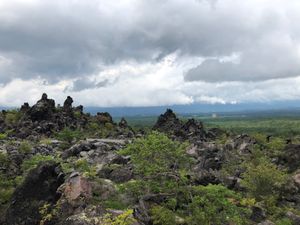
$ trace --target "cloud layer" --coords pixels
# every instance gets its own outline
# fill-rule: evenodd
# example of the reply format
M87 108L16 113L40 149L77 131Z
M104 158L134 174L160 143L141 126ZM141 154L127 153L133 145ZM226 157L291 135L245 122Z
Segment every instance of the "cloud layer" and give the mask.
M195 102L226 103L235 102L280 100L285 99L299 99L300 92L295 86L298 82L300 74L300 2L296 0L254 0L237 1L233 0L212 1L204 0L153 0L145 1L131 0L117 1L89 0L85 1L73 0L56 0L52 1L32 0L5 0L0 2L0 105L15 105L27 99L34 99L46 90L59 99L63 96L70 94L77 97L81 104L105 106L125 106L175 104L187 104Z

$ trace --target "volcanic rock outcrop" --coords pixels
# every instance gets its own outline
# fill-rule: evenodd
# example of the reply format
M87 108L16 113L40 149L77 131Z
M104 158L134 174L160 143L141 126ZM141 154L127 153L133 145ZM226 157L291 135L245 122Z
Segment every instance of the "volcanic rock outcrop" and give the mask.
M186 122L183 122L177 118L176 114L170 109L167 109L165 113L160 115L156 123L153 128L155 130L166 133L179 140L204 140L207 136L206 132L203 127L203 124L199 121L194 120L196 119L190 119Z
M12 198L11 203L7 211L6 218L6 225L32 225L39 224L41 217L39 213L39 209L45 204L54 204L59 198L56 192L58 188L64 181L64 175L61 170L57 163L53 162L45 162L34 169L30 171L23 183L16 189L14 193Z

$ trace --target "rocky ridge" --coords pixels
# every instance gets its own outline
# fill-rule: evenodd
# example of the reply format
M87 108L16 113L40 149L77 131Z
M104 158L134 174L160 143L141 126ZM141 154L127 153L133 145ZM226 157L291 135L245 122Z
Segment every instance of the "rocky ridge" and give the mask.
M119 123L115 123L109 113L98 113L94 116L84 113L82 106L72 107L73 99L69 96L64 103L63 107L55 106L55 101L43 94L42 98L32 108L26 102L18 111L13 113L16 118L11 119L12 112L3 111L0 116L0 133L7 133L7 140L0 140L0 153L6 155L9 161L4 165L0 166L0 171L10 178L15 178L23 174L24 178L15 188L11 198L6 202L0 223L10 225L61 224L90 225L103 224L107 215L114 218L124 214L126 210L118 210L106 205L112 198L132 205L133 211L129 217L132 224L154 224L151 215L151 207L164 203L169 196L163 193L140 196L138 201L134 201L127 196L118 194L118 185L134 180L137 176L130 157L118 154L119 150L123 149L136 138L144 136L144 132L140 133L134 131L123 117ZM235 169L232 174L224 174L223 170L230 162L242 163L245 158L251 158L258 141L246 134L234 135L216 128L207 130L201 122L194 119L185 121L180 120L172 110L168 109L164 114L160 115L152 130L165 133L173 140L189 143L185 153L193 160L192 167L186 177L191 185L221 184L232 190L243 191L241 184L243 170ZM287 187L287 192L280 197L281 204L288 204L300 209L300 202L299 159L299 144L287 144L284 153L273 160L279 166L286 167L295 174ZM275 224L267 219L264 207L252 206L251 224ZM65 128L71 132L80 131L84 133L88 133L88 137L73 137L69 139L58 139L57 132L66 135ZM39 157L48 160L41 160L31 169L25 172L24 163L35 157ZM299 216L289 211L287 216L295 225L299 224ZM24 140L30 140L35 144L24 147ZM184 219L178 217L175 224L185 224ZM222 137L226 137L225 142L220 142ZM41 140L46 139L46 144Z

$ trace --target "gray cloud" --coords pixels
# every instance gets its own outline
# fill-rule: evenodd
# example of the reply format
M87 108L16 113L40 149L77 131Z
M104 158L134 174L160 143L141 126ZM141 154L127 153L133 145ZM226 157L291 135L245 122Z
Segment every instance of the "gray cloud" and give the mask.
M282 40L284 39L275 35L272 41L269 37L268 41L263 41L248 49L244 49L243 53L238 61L239 62L229 61L223 61L219 59L208 59L196 67L189 70L185 76L185 80L190 81L220 82L227 81L261 81L271 79L295 77L300 75L300 58L299 54L295 49L294 43L290 39L285 42L277 43L276 39Z
M88 89L97 88L105 87L109 84L109 80L106 79L102 81L98 82L94 80L84 79L77 79L77 80L73 82L73 86L66 89L68 90L77 92L80 91Z
M215 59L208 59L202 64L186 73L185 81L195 81L202 80L210 82L244 80L264 80L274 78L289 77L299 75L299 47L300 39L299 26L296 21L300 19L297 0L291 0L287 5L285 1L261 1L257 0L236 2L232 0L215 1L177 0L158 0L125 2L93 0L85 1L73 1L69 0L51 1L31 0L29 4L14 0L0 4L0 55L6 63L1 63L0 57L0 82L4 83L16 78L28 79L40 77L50 83L54 83L66 78L77 78L78 82L74 84L74 90L81 90L95 85L83 81L92 74L99 73L106 65L115 65L125 60L134 60L141 63L146 62L154 62L175 51L185 56L211 58L216 58L230 55L234 52L240 52L242 56L240 64L233 64L229 62L222 63Z

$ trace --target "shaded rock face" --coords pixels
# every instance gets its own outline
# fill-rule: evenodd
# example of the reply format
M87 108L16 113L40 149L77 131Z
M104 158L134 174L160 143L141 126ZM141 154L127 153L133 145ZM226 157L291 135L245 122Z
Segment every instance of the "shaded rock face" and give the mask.
M52 99L48 99L47 93L46 95L45 92L42 96L41 100L38 101L31 109L27 111L27 115L29 116L32 121L37 121L46 120L52 117L53 113L55 110L55 101Z
M68 96L64 103L63 107L64 111L67 111L68 112L72 110L72 106L73 100L70 96Z
M175 114L171 109L167 109L167 110L164 114L160 115L156 123L153 128L153 130L156 130L175 136L176 139L181 140L188 140L192 141L203 140L206 138L206 132L204 131L203 124L199 121L194 120L196 119L190 119L185 123L179 120Z
M72 108L73 99L69 96L66 98L63 109L55 107L55 100L49 99L47 95L43 94L41 99L34 105L31 108L28 103L24 103L20 110L21 115L19 121L11 127L0 123L1 129L13 129L16 134L15 136L23 139L29 136L36 136L40 135L49 136L54 132L57 132L61 130L66 127L70 127L72 129L83 128L87 125L88 121L88 116L83 114L83 107L79 106L75 108ZM75 118L74 112L79 112L76 117Z
M124 119L126 118L121 118L121 121L119 123L119 127L122 128L128 128L128 124L126 120Z
M25 180L15 191L8 209L5 220L7 225L32 225L39 224L41 217L39 213L39 208L43 206L46 203L54 204L59 198L56 192L58 188L64 181L64 177L58 165L54 162L46 162L41 164L36 168L29 172Z
M30 109L30 107L28 103L27 102L25 103L21 106L20 111L24 113L28 112Z
M299 165L300 159L300 145L296 144L288 144L283 151L284 154L279 157L279 163L285 166L292 172L300 168L300 163Z
M96 117L97 121L101 124L109 123L113 123L113 121L111 115L107 112L103 112L105 113L97 113Z
M162 132L168 132L172 130L180 130L180 129L182 125L181 121L177 118L175 114L171 109L167 109L167 110L164 114L160 115L156 123L153 128L154 130L158 130Z
M132 179L133 177L133 170L131 166L129 165L122 165L114 168L112 167L104 167L103 169L99 170L98 175L99 177L111 180L114 182L119 183L123 183L128 181ZM121 164L116 164L119 165Z

